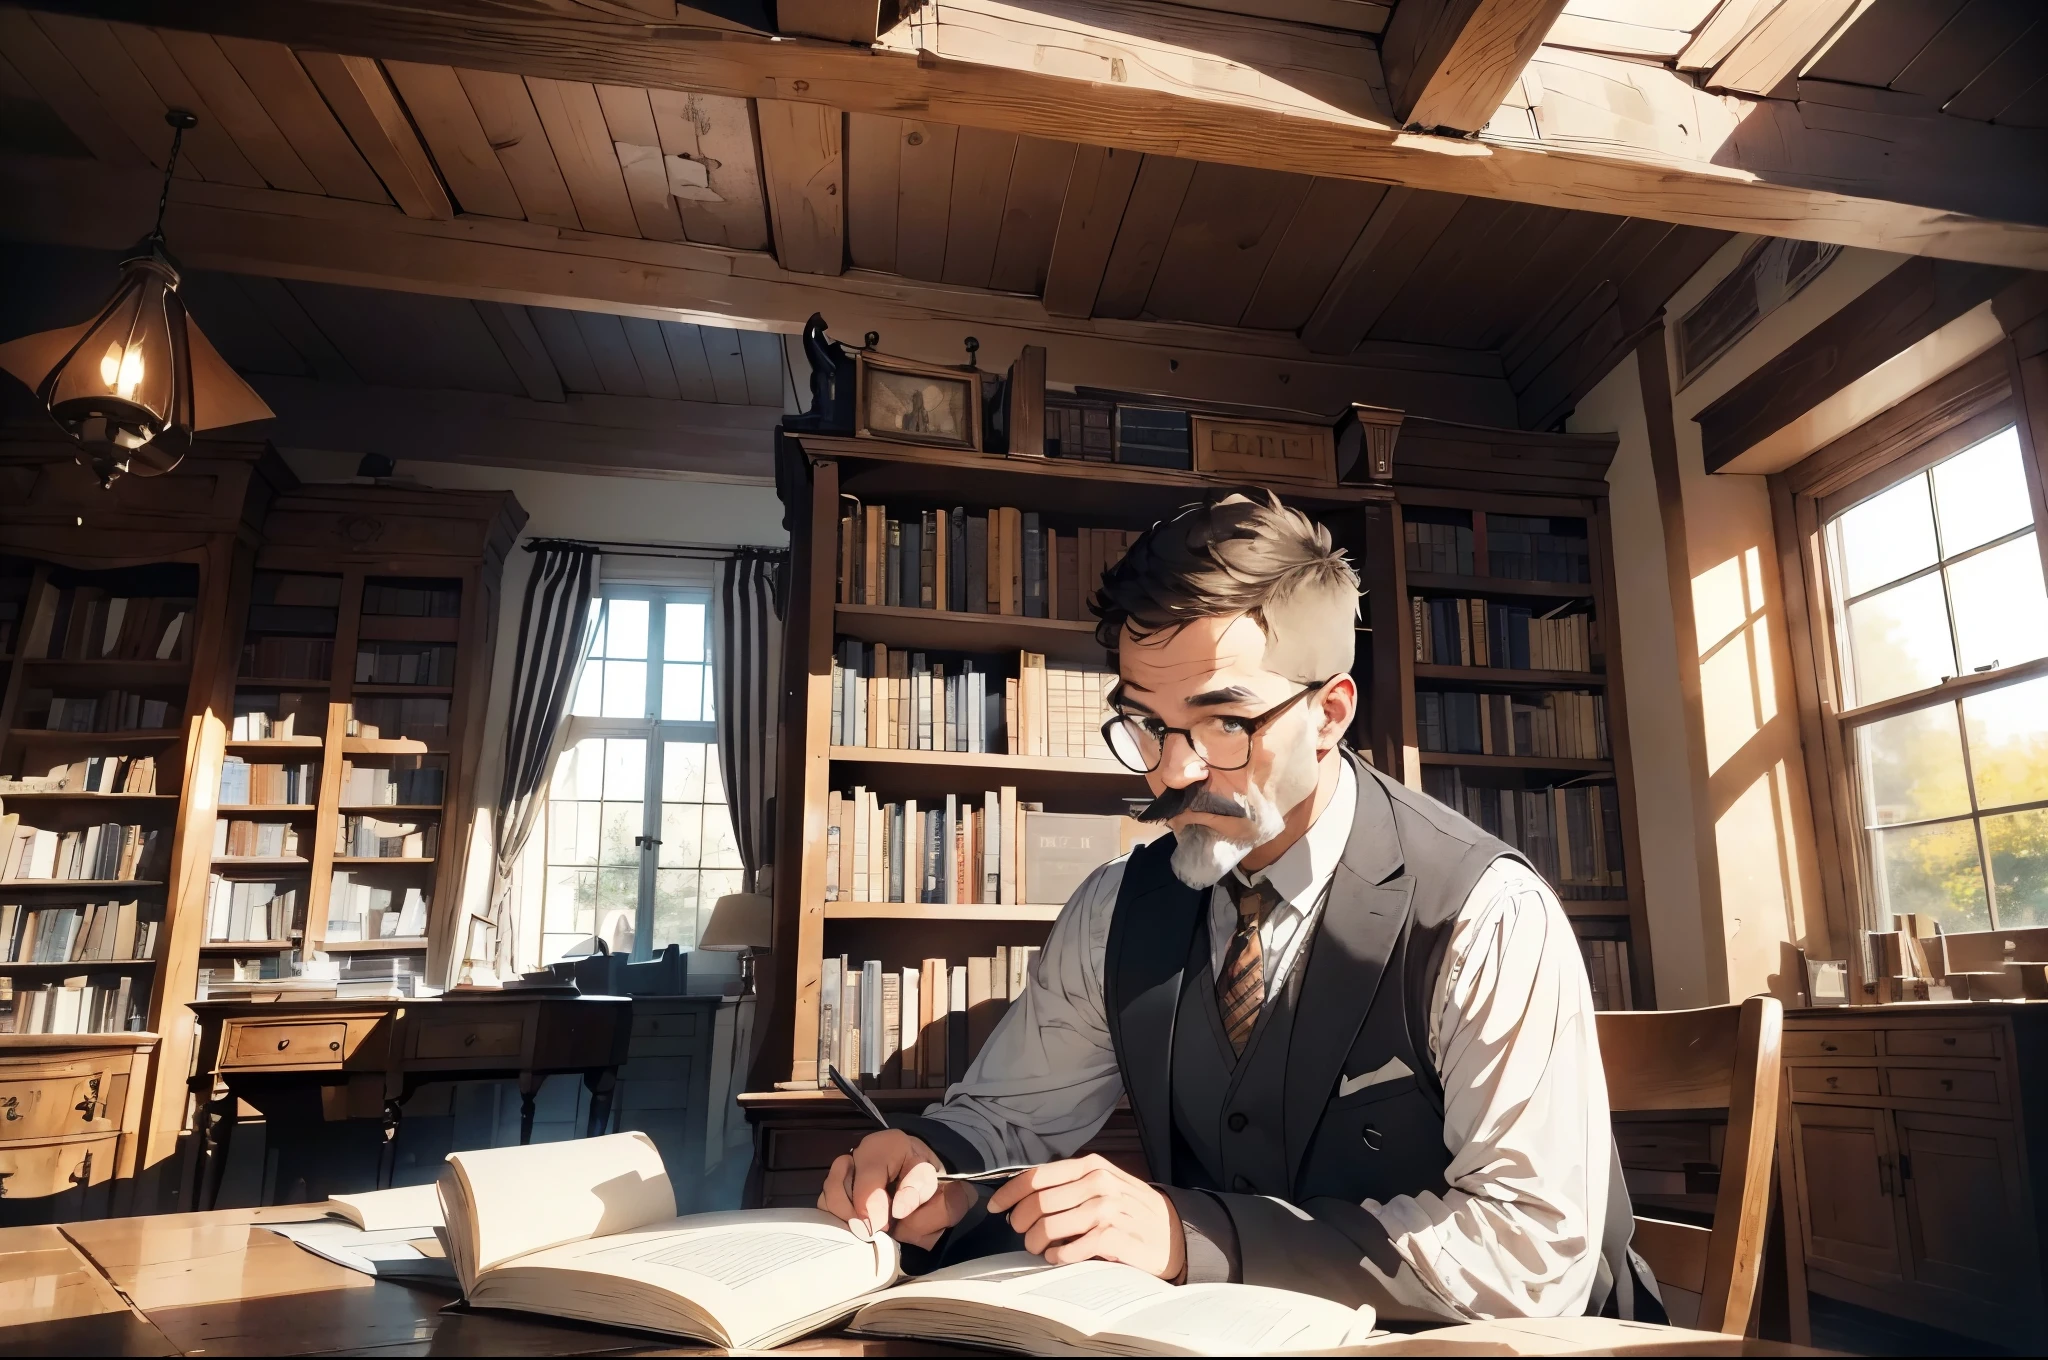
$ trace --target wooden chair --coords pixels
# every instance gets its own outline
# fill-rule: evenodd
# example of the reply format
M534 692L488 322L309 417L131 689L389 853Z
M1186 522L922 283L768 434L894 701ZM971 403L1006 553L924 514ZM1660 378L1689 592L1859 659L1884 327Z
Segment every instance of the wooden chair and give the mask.
M1697 1328L1740 1335L1749 1328L1761 1277L1772 1190L1772 1172L1780 1107L1782 1005L1774 998L1758 996L1740 1004L1683 1011L1603 1012L1596 1019L1611 1108L1616 1114L1727 1108L1728 1121L1712 1230L1638 1216L1633 1243L1661 1284L1699 1294Z

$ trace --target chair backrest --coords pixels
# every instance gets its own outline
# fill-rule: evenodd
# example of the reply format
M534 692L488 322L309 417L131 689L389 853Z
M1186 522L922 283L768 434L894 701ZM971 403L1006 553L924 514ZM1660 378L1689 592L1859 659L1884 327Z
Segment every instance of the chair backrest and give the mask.
M1728 1121L1712 1230L1638 1216L1633 1244L1661 1281L1700 1295L1698 1328L1736 1334L1747 1330L1762 1272L1780 1104L1782 1005L1774 998L1758 996L1740 1004L1683 1011L1601 1012L1596 1019L1611 1109L1617 1113L1727 1109Z

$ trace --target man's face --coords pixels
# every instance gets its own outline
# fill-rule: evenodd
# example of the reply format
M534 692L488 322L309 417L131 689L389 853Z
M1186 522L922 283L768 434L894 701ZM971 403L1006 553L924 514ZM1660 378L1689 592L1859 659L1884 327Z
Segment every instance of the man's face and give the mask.
M1210 887L1259 846L1282 834L1289 814L1316 790L1320 753L1334 746L1348 716L1349 677L1330 688L1343 691L1340 716L1311 696L1262 727L1252 739L1250 762L1240 769L1220 770L1207 767L1180 734L1167 736L1161 765L1146 777L1155 798L1171 790L1187 790L1186 808L1167 819L1178 838L1172 867L1189 887ZM1259 624L1247 615L1196 620L1185 627L1137 641L1126 629L1119 647L1120 685L1116 696L1123 712L1155 718L1171 728L1192 729L1210 718L1255 718L1300 693L1303 683L1267 668L1268 641Z

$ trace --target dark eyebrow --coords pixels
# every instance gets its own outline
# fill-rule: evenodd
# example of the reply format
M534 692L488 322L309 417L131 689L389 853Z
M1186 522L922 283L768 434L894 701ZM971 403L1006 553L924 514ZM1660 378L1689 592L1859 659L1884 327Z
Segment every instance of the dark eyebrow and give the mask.
M1248 704L1261 702L1261 696L1243 686L1229 686L1224 688L1208 691L1190 697L1184 702L1191 707L1212 707L1233 704Z
M1107 701L1110 708L1119 711L1127 707L1132 708L1152 716L1157 716L1145 703L1132 697L1128 691L1132 689L1144 689L1144 687L1126 680L1120 680L1110 693Z

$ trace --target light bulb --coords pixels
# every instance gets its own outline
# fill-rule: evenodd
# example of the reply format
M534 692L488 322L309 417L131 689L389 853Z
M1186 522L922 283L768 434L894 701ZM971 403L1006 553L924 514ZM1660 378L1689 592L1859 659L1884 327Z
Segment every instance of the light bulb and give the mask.
M129 345L124 354L120 343L110 343L99 365L100 378L110 392L125 400L131 399L143 379L144 365L140 344Z

